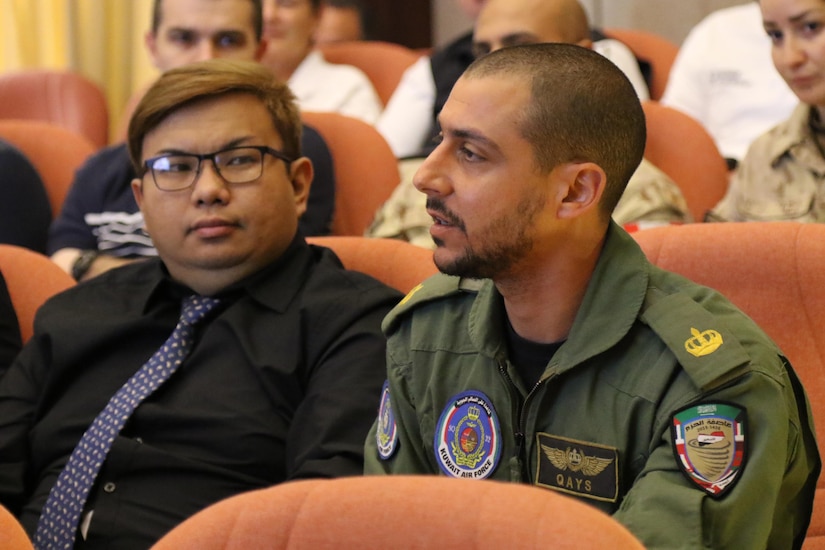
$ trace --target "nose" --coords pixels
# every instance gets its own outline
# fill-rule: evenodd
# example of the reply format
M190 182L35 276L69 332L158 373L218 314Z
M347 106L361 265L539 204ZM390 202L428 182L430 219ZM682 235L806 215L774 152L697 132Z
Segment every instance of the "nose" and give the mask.
M273 0L263 0L262 10L263 20L266 22L271 22L275 17L278 11L277 1Z
M204 39L198 43L194 61L205 61L219 57L218 50L212 40Z
M792 68L796 67L803 63L806 57L804 47L800 40L791 33L788 33L780 46L776 47L774 53L776 62L787 67Z
M446 153L443 149L444 143L438 145L423 162L418 169L413 178L413 184L417 190L428 196L445 196L451 192L451 187L446 168L447 162Z
M196 177L191 195L192 201L197 205L228 204L230 197L229 187L226 182L218 173L213 162L209 160L203 159L200 170Z

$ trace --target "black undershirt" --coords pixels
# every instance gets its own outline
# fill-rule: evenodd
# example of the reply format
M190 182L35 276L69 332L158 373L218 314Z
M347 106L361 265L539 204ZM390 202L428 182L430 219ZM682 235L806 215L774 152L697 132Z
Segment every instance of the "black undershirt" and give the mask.
M547 343L538 343L523 338L516 333L508 319L505 322L506 328L505 332L509 356L517 372L528 389L532 389L538 382L550 361L563 342Z

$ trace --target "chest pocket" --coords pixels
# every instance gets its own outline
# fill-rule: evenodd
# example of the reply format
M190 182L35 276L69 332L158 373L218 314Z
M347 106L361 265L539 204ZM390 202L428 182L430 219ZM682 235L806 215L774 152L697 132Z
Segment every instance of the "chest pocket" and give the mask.
M753 220L778 221L782 220L806 222L820 221L825 210L825 195L822 191L823 176L791 159L783 159L776 168L759 179L758 184L749 186L746 192L741 195L738 207L746 219Z

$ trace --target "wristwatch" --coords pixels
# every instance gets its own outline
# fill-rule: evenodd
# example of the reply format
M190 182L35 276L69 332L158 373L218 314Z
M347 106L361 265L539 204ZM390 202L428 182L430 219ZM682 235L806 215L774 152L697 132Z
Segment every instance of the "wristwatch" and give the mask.
M99 250L84 250L77 258L72 265L71 272L71 276L78 282L88 271L99 255Z

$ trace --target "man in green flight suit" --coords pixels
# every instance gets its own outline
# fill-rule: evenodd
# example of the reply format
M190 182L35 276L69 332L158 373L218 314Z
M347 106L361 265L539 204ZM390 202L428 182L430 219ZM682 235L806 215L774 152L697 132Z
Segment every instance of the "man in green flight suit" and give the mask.
M781 352L755 324L718 293L651 265L635 242L609 218L645 148L644 113L630 83L610 61L587 49L565 43L507 47L478 59L457 82L440 116L442 141L416 174L415 187L427 195L436 264L441 272L410 293L383 321L388 341L388 375L377 420L366 442L366 474L431 474L516 481L560 491L598 507L626 525L648 548L799 548L808 526L820 465L807 396Z

